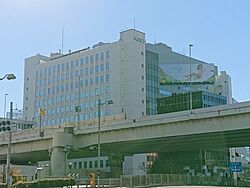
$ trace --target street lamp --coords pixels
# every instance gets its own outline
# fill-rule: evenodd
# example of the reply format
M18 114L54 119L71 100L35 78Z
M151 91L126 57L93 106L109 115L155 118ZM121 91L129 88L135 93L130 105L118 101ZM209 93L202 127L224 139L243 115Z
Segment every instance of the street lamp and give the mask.
M7 160L7 171L6 176L7 188L11 188L10 173L10 166L11 154L11 150L12 134L12 130L10 130L9 133L8 147ZM12 120L13 114L13 102L11 102L10 105L10 120Z
M190 67L189 66L190 70L190 81L189 79L190 83L190 113L192 113L192 72L191 69L192 71L191 66L191 60L192 62L191 55L191 50L193 46L192 44L189 44L189 53Z
M100 97L100 95L98 95L98 105L97 103L98 107L98 149L97 147L98 151L98 169L97 176L98 184L98 188L100 188L100 159L101 153L100 138L100 118L101 114L100 113L100 109L101 105L105 105L105 104L109 105L114 103L113 102L112 100L107 98L105 102L102 103Z
M6 78L8 79L6 80L12 80L16 79L16 76L15 75L11 73L12 74L6 74L4 77L0 78L0 80L2 80Z

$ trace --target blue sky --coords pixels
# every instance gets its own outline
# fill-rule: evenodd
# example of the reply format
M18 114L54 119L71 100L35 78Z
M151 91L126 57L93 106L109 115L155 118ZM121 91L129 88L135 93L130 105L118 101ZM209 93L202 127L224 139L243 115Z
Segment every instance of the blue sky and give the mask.
M213 63L219 66L219 70L224 70L232 76L233 97L239 101L245 101L250 100L250 89L249 85L250 77L250 55L249 51L250 37L250 1L246 0L177 0L173 1L167 0L75 0L0 0L0 52L1 56L0 65L0 77L6 73L13 72L18 78L13 81L4 80L0 82L0 116L3 116L4 98L4 94L8 92L7 103L8 108L11 100L20 109L22 108L23 92L23 83L24 61L25 58L39 53L44 55L48 55L53 51L57 51L61 46L61 28L64 27L64 48L66 52L69 49L75 50L91 46L100 41L107 42L111 42L119 39L119 32L128 28L134 28L134 19L136 29L145 32L147 42L162 42L172 47L173 51L188 54L188 46L191 42L194 46L192 50L192 56L201 60Z

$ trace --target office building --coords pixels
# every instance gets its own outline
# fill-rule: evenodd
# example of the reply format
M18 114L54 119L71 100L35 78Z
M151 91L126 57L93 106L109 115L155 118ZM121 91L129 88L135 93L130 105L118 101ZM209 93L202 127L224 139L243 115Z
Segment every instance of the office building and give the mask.
M80 126L87 123L97 117L98 112L97 105L98 95L103 103L108 98L113 100L114 104L110 105L105 105L101 107L101 117L112 117L112 119L132 118L146 115L146 95L145 44L145 33L131 29L120 33L120 39L112 43L99 43L91 48L90 47L74 52L66 54L57 53L53 53L48 57L39 54L25 59L24 88L23 108L24 118L28 120L39 120L39 109L42 108L46 109L46 117L42 118L42 126L68 125L74 125L79 122ZM81 108L79 114L74 110L79 106ZM147 54L151 57L153 55Z

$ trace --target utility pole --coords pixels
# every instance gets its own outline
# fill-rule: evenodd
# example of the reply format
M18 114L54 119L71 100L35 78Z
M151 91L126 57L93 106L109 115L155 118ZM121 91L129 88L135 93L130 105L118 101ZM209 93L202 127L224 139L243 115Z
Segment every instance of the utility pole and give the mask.
M10 170L10 166L11 154L11 150L12 134L12 122L13 121L11 121L11 130L10 128L9 135L8 147L7 160L7 170L6 177L7 187L10 188L11 188L11 183ZM13 102L11 102L10 105L10 120L11 120L13 120L12 119L13 113Z

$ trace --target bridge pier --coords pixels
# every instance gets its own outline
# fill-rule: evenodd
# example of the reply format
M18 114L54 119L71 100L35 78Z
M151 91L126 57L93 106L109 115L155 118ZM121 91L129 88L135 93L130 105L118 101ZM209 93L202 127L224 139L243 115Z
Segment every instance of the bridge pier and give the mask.
M67 168L68 166L67 161L67 157L69 150L72 146L73 145L73 141L74 135L66 130L63 131L65 132L59 132L54 134L53 137L51 152L51 176L54 177L62 177L67 176Z

